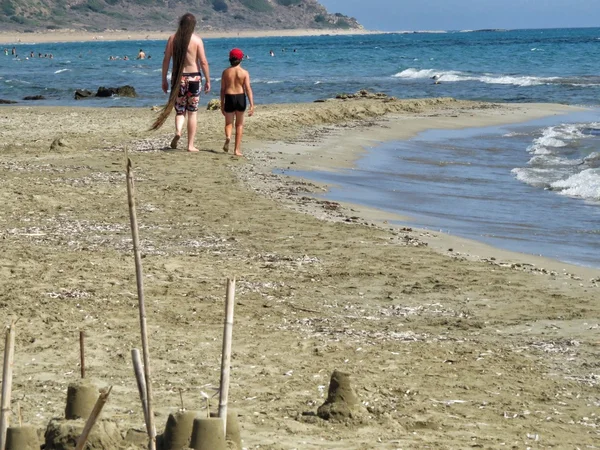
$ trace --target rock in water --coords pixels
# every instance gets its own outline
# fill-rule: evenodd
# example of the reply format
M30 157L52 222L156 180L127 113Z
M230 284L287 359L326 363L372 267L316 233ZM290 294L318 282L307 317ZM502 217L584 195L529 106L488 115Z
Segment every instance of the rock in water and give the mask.
M134 98L138 96L134 87L129 85L124 85L126 86L121 86L117 88L116 89L116 95L123 97L130 97Z
M93 94L91 91L83 89L78 89L77 91L76 89L74 96L75 100L78 100L92 96Z

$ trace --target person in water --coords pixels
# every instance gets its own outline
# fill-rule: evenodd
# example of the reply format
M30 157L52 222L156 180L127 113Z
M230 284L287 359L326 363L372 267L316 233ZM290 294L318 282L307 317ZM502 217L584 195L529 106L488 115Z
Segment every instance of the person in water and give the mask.
M205 79L204 92L208 93L211 87L210 82L209 66L206 56L202 39L194 33L196 22L195 16L189 12L181 17L177 32L169 38L165 50L162 67L162 89L167 94L169 86L167 75L171 58L173 62L171 81L171 90L169 100L156 121L152 124L152 129L158 129L165 121L174 107L176 111L175 124L175 135L171 142L171 148L176 149L181 136L187 114L187 137L188 141L187 150L191 152L197 152L194 143L197 125L197 115L200 93L200 88L203 73Z
M254 100L250 82L250 76L248 72L241 67L241 63L244 58L243 52L236 48L231 50L229 55L230 67L223 71L221 79L221 89L220 93L221 107L221 111L225 118L225 143L223 147L224 151L228 153L234 124L236 129L234 156L242 156L241 147L241 142L243 133L244 117L248 102L249 106L248 116L252 116L254 112Z

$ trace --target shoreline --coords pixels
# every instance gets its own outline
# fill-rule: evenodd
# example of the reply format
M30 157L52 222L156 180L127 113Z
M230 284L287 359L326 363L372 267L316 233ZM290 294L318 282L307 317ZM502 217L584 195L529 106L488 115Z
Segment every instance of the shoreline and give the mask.
M91 32L74 30L45 31L29 33L4 31L0 31L0 45L16 44L51 43L109 41L123 41L166 40L175 30L167 31L124 31L108 30L101 32ZM354 35L389 34L389 32L355 29L350 30L302 29L264 30L244 30L228 32L224 31L204 30L199 26L196 32L203 39L231 38L235 37L246 38L279 37L321 36L328 35Z
M260 150L253 149L249 157L252 167L251 174L261 173L265 175L275 170L290 179L292 186L296 181L320 187L319 193L327 191L329 186L309 179L287 175L285 170L302 171L336 171L342 169L351 169L368 148L391 140L407 140L424 131L435 129L460 129L524 123L531 120L585 110L586 108L553 104L501 104L507 111L499 115L490 110L476 117L441 118L435 114L431 117L419 116L408 118L401 115L385 116L366 126L357 125L355 130L334 126L326 135L309 144L303 143L273 143ZM446 233L415 227L411 227L423 242L439 253L454 258L464 258L493 265L519 267L535 272L552 274L578 280L589 280L598 277L600 269L561 261L554 258L502 249L483 242ZM403 229L409 218L396 214L349 202L333 202L343 206L326 220L343 220L354 215L356 221L366 224L373 223L383 228ZM258 189L263 194L270 189L262 183ZM325 216L314 210L308 214ZM279 192L283 189L279 184L274 189ZM257 189L251 180L247 182L251 187ZM338 216L342 208L345 212L343 217ZM278 157L268 156L277 151ZM307 209L297 205L298 210ZM391 225L397 221L400 225ZM274 195L272 190L269 195Z

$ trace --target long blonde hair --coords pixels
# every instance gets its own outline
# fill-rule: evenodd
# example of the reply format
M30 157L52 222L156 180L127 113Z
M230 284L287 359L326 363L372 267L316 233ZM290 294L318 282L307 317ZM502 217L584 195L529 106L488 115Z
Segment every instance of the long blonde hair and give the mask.
M186 13L180 18L179 25L174 37L172 59L173 57L173 67L171 81L171 92L167 103L163 108L159 116L151 126L151 130L156 130L162 126L170 114L175 104L179 91L179 85L183 73L184 63L190 41L196 25L196 19L194 15L190 13Z

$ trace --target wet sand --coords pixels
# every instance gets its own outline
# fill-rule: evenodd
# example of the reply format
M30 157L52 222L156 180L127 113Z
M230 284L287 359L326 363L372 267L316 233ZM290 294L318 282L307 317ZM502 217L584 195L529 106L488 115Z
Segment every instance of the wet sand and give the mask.
M196 154L170 150L171 121L157 132L146 132L156 112L149 109L0 107L1 204L0 313L3 323L19 316L13 384L13 413L18 399L24 421L43 429L50 418L63 414L67 384L78 379L79 330L86 331L87 376L100 386L115 386L102 417L116 421L121 429L144 426L129 354L140 343L136 288L125 187L125 148L134 162L158 431L180 406L180 388L187 409L202 409L205 403L200 393L218 385L226 277L238 277L230 407L238 411L244 447L267 449L527 448L568 448L594 446L598 438L598 347L600 339L599 272L506 252L414 229L390 228L378 212L312 198L327 187L270 173L272 168L329 169L350 165L368 143L409 137L427 128L457 128L519 122L569 110L559 105L502 105L441 99L394 101L369 99L294 105L259 106L254 118L248 118L243 160L221 152L223 119L219 112L200 111ZM327 423L313 415L325 399L329 377L335 368L351 374L362 412L346 423ZM63 144L49 150L56 138Z

